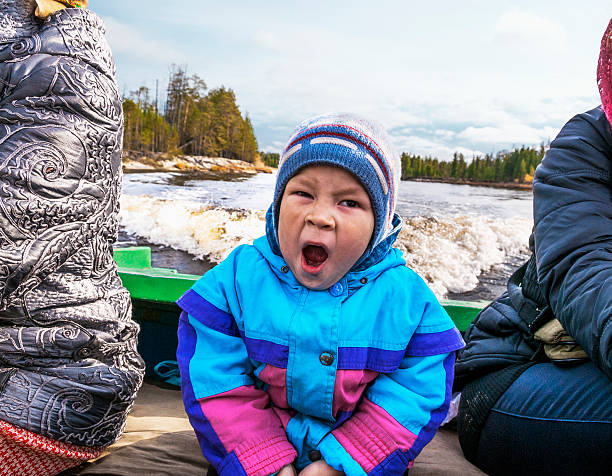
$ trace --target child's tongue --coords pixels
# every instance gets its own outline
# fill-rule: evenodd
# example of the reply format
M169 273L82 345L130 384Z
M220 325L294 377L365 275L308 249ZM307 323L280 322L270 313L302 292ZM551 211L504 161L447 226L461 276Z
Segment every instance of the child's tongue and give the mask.
M328 257L327 253L322 247L314 245L308 245L303 248L303 254L306 261L309 266L317 267L323 263Z

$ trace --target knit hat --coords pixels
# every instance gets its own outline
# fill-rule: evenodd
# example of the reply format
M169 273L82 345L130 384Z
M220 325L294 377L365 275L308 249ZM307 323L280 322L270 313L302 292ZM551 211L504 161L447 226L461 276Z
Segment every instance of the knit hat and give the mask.
M600 53L597 70L597 80L601 98L603 109L610 124L612 125L612 19L610 21L602 39Z
M353 114L340 114L336 113L314 117L299 124L283 150L279 162L274 198L267 217L267 235L273 250L280 255L278 243L278 221L281 199L288 181L306 166L317 165L328 165L343 168L357 178L369 195L374 215L374 231L368 247L357 264L361 263L380 243L385 242L390 235L396 236L402 223L395 215L401 169L401 162L391 143L389 136L380 124Z

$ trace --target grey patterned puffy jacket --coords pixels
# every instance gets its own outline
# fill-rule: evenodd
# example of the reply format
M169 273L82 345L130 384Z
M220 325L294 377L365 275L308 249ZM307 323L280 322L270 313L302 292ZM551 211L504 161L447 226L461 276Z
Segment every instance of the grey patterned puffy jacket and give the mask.
M120 436L145 370L136 348L139 326L131 320L130 296L119 280L111 248L117 234L118 201L121 185L122 109L114 74L114 65L100 18L88 10L68 9L57 12L43 22L33 18L34 0L0 0L0 420L54 439L78 445L107 446Z

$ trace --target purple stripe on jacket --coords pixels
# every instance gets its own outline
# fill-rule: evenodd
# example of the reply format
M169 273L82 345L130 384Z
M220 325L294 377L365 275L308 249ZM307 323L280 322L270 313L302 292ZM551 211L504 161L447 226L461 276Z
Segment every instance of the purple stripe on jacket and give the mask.
M287 346L263 340L246 337L244 332L239 329L232 315L219 309L201 296L191 288L176 302L183 310L203 324L212 329L230 336L241 336L245 342L248 354L251 359L270 364L282 368L287 368L289 350Z
M445 391L445 398L443 404L431 413L431 417L428 423L420 431L415 442L407 454L410 461L414 460L425 446L434 436L447 414L452 393L452 388L454 373L455 352L451 352L444 360L444 368L446 372Z
M244 339L248 354L251 359L273 365L280 368L286 368L288 360L289 350L288 346L283 345L264 340L250 338L245 336L241 331L242 338Z
M239 336L239 330L232 315L218 308L209 302L192 289L189 289L176 303L185 311L200 322L210 328L217 331L230 336Z
M359 370L364 369L373 370L376 372L391 372L397 369L404 356L405 350L392 350L378 349L374 347L338 347L338 369L347 370Z
M390 372L396 370L405 356L430 356L454 351L464 347L464 342L458 330L454 327L445 331L432 333L420 333L414 334L405 350L389 350L371 347L338 347L338 369L352 370L367 369L379 372Z
M197 337L194 328L189 324L187 312L182 312L179 319L178 336L177 360L179 364L182 386L182 395L184 404L191 424L195 431L201 449L207 460L217 467L228 454L224 446L217 436L210 423L202 412L200 403L196 400L191 381L189 370L189 364L195 352Z
M399 448L392 453L381 463L374 468L367 476L380 476L392 474L396 474L397 475L405 473L407 467L411 468L411 462Z
M337 428L346 421L353 415L353 411L340 411L335 415L336 421L332 429L336 429Z
M351 370L357 370L366 369L378 372L390 372L396 370L401 362L405 354L405 349L395 351L369 347L338 347L338 369Z
M454 327L445 331L432 333L414 333L406 349L406 355L413 356L431 356L454 351L463 348L465 344L459 331Z

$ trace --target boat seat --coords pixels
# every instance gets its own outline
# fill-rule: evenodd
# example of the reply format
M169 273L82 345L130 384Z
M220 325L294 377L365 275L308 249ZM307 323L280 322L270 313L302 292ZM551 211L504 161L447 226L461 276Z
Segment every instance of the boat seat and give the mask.
M209 465L202 455L195 436L183 408L180 391L175 387L147 378L138 394L135 404L128 418L126 428L122 437L95 460L85 463L77 468L63 472L62 476L90 475L123 476L167 475L171 476L208 475ZM457 438L456 431L442 427L430 444L426 446L415 462L414 466L410 471L410 476L446 475L453 476L485 475L463 457Z

